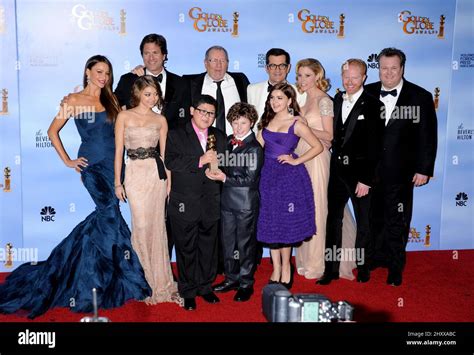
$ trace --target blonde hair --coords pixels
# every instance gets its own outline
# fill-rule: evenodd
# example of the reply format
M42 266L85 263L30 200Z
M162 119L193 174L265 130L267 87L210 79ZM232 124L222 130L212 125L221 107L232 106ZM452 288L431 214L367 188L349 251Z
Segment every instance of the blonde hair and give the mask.
M299 68L303 67L307 67L312 70L315 74L317 78L316 85L321 91L327 92L331 87L329 79L325 78L325 70L321 63L317 60L313 58L306 58L308 59L303 59L297 62L296 67L296 72L298 72ZM301 89L298 87L299 91Z
M344 70L347 70L349 65L354 65L359 66L363 75L366 75L367 73L367 65L363 60L354 58L353 58L346 60L341 66L341 74L343 74Z

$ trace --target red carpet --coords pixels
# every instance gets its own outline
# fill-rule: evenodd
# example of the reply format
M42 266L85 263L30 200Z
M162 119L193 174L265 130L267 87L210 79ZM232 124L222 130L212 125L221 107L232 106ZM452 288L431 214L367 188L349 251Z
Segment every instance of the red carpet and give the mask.
M407 265L402 286L394 287L385 284L387 273L386 269L378 269L372 273L370 282L363 284L341 279L328 286L316 286L313 280L307 280L297 274L291 293L318 293L326 296L333 301L346 300L355 307L355 320L361 322L474 322L474 299L473 294L474 274L474 250L460 250L456 260L452 251L408 252ZM261 291L266 284L271 273L271 266L268 259L264 259L256 274L255 294L249 302L239 303L233 301L234 292L219 294L221 302L215 305L206 304L202 299L197 298L197 311L186 311L174 304L161 304L154 306L148 306L143 303L132 301L122 307L112 310L101 310L98 315L107 317L114 322L266 322L261 310ZM77 314L65 309L54 309L32 321L37 322L78 322L85 314ZM25 322L31 320L15 315L0 315L0 322ZM7 274L0 274L0 283L4 280ZM222 281L222 275L216 281Z

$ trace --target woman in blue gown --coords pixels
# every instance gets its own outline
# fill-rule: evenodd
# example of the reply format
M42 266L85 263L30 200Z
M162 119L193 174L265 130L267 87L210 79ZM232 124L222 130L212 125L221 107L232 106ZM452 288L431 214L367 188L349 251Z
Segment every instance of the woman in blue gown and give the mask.
M143 270L130 242L130 231L119 210L119 202L114 193L114 123L120 109L118 102L112 92L113 76L111 63L105 56L95 55L86 62L84 73L84 90L78 93L70 94L50 126L48 133L52 143L65 165L80 172L82 181L96 205L96 209L67 236L52 252L47 260L36 264L26 263L17 268L0 287L0 313L11 313L27 310L29 318L37 317L53 307L66 307L75 312L92 312L92 289L97 288L97 305L102 308L111 308L120 306L130 299L142 300L151 295L151 290L145 278ZM70 159L63 146L58 133L71 116L75 122L82 141L77 159Z

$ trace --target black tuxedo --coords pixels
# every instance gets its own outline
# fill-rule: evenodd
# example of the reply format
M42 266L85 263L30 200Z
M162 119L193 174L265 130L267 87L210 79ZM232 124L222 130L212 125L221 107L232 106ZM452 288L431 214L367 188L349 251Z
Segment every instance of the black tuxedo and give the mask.
M432 96L428 91L414 84L404 80L403 85L390 120L384 128L384 136L382 158L377 170L377 175L382 182L375 192L374 203L373 227L375 238L375 258L384 263L393 271L401 273L405 264L405 250L412 216L413 194L413 176L417 173L433 177L437 146L437 119ZM381 81L366 86L366 90L376 97L380 97ZM405 111L407 117L397 118L397 114ZM419 108L419 117L416 117L417 111Z
M212 292L211 285L216 275L217 259L217 237L220 214L220 205L221 183L208 179L205 175L205 170L208 166L199 167L199 159L204 153L198 138L191 123L187 121L185 125L169 131L166 145L165 162L166 166L171 172L172 184L168 207L168 214L171 224L175 241L179 275L178 286L180 294L185 299ZM207 133L215 136L217 153L225 153L226 139L222 132L210 126Z
M181 118L185 118L185 84L182 78L179 76L166 70L166 87L164 101L164 106L161 113L166 117L168 124L170 130L177 125ZM119 101L120 106L126 106L128 110L130 107L131 92L134 82L140 77L137 75L132 73L128 73L121 76L115 91L115 94Z
M326 231L326 248L339 250L342 245L342 224L345 207L349 198L352 202L357 224L356 242L355 247L359 250L364 250L364 260L357 260L359 269L367 267L367 263L372 256L372 250L369 224L370 218L371 191L375 183L375 171L382 147L383 122L380 118L382 104L378 99L371 96L364 90L353 106L344 124L342 118L343 93L338 93L334 99L334 122L329 184L328 189L328 211ZM325 262L325 274L339 277L339 262L334 256ZM371 187L368 194L360 198L356 196L355 192L358 181Z
M255 233L260 200L259 191L260 174L263 163L263 149L256 139L253 132L243 142L243 146L238 146L234 149L230 142L233 136L229 136L229 141L226 154L228 158L228 164L222 168L227 176L223 188L221 200L221 240L223 249L224 267L226 279L233 283L239 283L242 288L252 287L254 283L254 275L256 263L256 252L257 242ZM238 258L234 257L236 249L239 254Z

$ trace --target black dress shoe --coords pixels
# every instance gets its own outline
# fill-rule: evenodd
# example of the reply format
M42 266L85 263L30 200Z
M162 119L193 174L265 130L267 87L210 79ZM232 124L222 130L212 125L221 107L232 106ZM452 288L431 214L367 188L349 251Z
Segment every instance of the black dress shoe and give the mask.
M234 301L240 302L244 302L249 300L254 292L253 287L249 287L245 288L239 288L237 292L234 297Z
M363 283L368 282L370 279L370 273L369 268L360 268L359 270L358 268L357 280L358 282Z
M389 271L387 279L387 284L389 285L396 286L400 286L402 283L402 272L398 271L390 270Z
M317 280L316 283L316 284L321 285L329 285L333 280L337 280L339 279L339 275L337 274L324 274L321 279Z
M206 301L206 302L214 304L220 302L219 298L212 292L208 293L200 296Z
M186 310L195 310L196 308L196 302L194 297L192 298L184 298L184 307L182 307Z
M223 292L221 293L227 292L233 290L237 290L239 287L239 283L237 282L230 282L232 281L225 280L225 281L214 286L213 287L213 291L216 292Z

